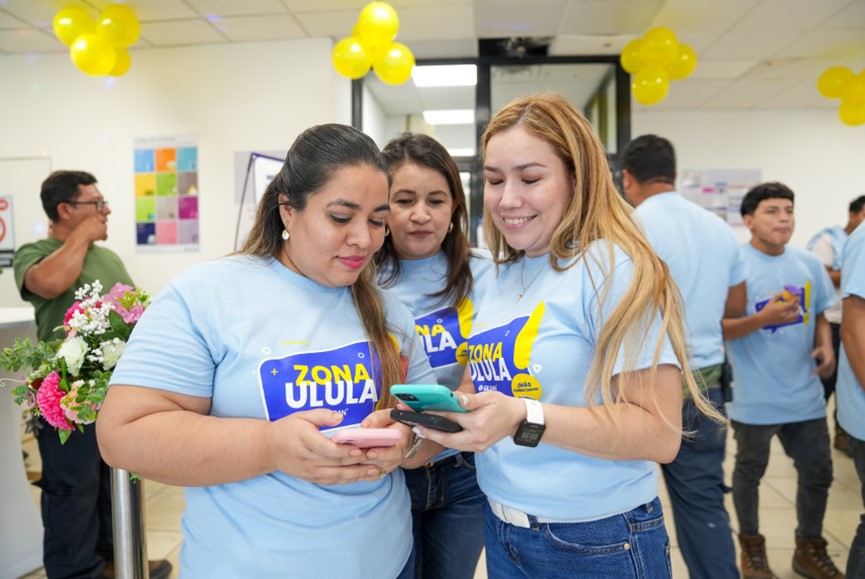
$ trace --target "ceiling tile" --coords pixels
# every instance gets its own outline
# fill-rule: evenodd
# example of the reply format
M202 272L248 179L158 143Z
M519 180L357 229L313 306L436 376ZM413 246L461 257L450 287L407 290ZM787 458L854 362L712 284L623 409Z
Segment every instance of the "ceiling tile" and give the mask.
M201 20L193 20L185 21L177 20L176 21L145 23L141 23L141 36L154 45L158 47L192 45L225 42L226 38L205 21Z
M286 12L286 7L278 0L245 0L241 1L233 0L183 0L187 3L201 15L209 18L214 17L241 16L284 13Z
M339 39L345 37L350 36L354 27L357 22L358 12L354 11L344 11L324 12L300 12L295 14L295 18L310 37L330 37L334 39Z
M264 16L248 16L228 17L221 19L217 22L213 22L213 26L233 42L277 40L281 39L306 37L305 33L291 16L287 14L275 14Z
M714 79L736 79L740 77L759 63L757 59L716 59L702 58L698 57L698 63L692 75L685 80L699 79L703 80Z
M855 56L861 56L865 59L865 33L862 29L842 30L811 30L800 39L776 54L781 57L818 58L839 58Z
M4 0L0 5L4 10L38 28L51 28L55 14L64 7L75 5L83 8L96 19L99 11L90 5L79 0Z
M847 5L850 0L762 0L741 20L732 28L731 32L759 32L768 30L785 31L809 31L833 16Z
M709 48L700 55L707 58L730 59L739 59L766 58L774 56L797 41L804 35L800 32L794 31L773 30L760 32L753 31L741 32L731 32L722 36Z
M763 80L740 80L710 99L704 104L705 108L753 108L780 94L794 84L789 81Z
M405 41L417 59L458 58L470 58L477 57L479 53L477 39L472 36L471 37L450 39L446 42L442 42L438 40L407 40Z
M2 3L0 3L0 30L16 30L27 26L26 23L13 16L2 11Z
M687 30L691 32L723 32L728 30L738 21L750 11L759 0L667 0L663 5L652 26L662 26L667 27L677 33Z
M588 34L632 34L641 35L652 27L652 23L658 14L663 1L659 0L569 0L559 28L560 33L573 35Z
M476 0L474 7L474 30L479 38L538 37L553 36L558 32L566 6L566 0L543 0L535 5L535 9L528 12L525 8L525 3L512 0Z
M453 38L469 38L474 36L474 28L472 24L474 18L471 5L428 5L420 7L409 7L399 10L400 21L397 40L407 44L413 40L433 40L438 39L447 40Z
M40 53L63 52L69 50L66 46L56 39L53 35L40 30L32 29L25 29L13 31L7 30L0 31L0 51L13 54Z
M179 19L195 18L199 15L184 2L179 2L176 0L130 0L125 3L132 8L139 22ZM109 0L103 4L113 3Z
M851 0L846 8L842 9L831 18L818 27L822 29L843 29L856 28L861 29L865 28L865 3L861 0Z

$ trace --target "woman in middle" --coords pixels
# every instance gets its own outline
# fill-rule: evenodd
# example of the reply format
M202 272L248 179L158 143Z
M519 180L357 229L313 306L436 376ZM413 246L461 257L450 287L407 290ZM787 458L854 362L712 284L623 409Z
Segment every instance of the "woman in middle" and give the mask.
M466 365L467 341L482 292L486 289L494 272L491 261L471 249L466 235L467 219L466 200L456 163L443 146L430 136L405 133L390 141L383 151L393 176L387 222L390 232L376 257L379 284L391 291L410 308L438 382L455 390L460 384ZM472 579L483 545L483 506L485 499L477 484L473 453L446 450L419 468L404 471L412 505L414 545L412 556L415 577L427 579Z

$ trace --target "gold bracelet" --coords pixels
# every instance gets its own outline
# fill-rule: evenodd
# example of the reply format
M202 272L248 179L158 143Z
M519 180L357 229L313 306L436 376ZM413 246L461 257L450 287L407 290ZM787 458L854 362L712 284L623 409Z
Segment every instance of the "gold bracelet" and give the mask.
M412 458L417 454L420 449L423 439L419 437L415 434L411 445L409 449L405 455L403 460L408 460Z

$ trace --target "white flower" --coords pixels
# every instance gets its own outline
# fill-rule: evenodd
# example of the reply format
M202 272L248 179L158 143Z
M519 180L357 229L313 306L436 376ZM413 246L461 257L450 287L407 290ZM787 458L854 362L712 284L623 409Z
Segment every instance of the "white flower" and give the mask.
M103 368L107 371L112 369L117 363L124 350L125 342L115 338L115 340L103 342L100 346L103 358Z
M66 362L67 369L70 375L74 376L78 375L85 360L85 356L89 350L86 342L81 336L76 336L65 340L57 352L57 357L64 359Z

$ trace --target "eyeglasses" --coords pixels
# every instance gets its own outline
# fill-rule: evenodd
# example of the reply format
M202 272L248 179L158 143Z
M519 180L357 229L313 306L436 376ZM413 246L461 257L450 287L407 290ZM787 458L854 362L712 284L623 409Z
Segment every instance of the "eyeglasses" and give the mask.
M76 206L81 205L94 205L98 212L102 212L108 204L108 200L97 200L93 201L67 201L66 203Z

